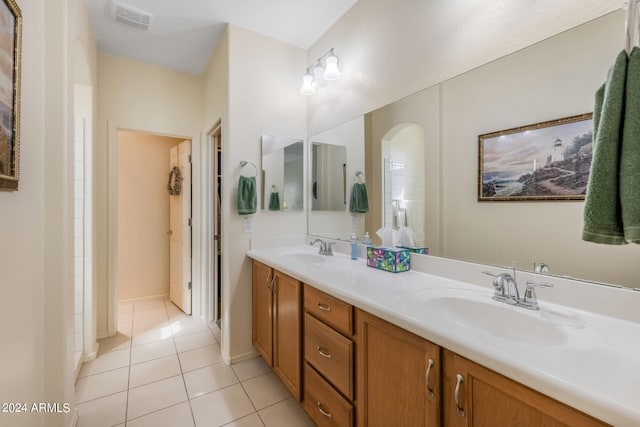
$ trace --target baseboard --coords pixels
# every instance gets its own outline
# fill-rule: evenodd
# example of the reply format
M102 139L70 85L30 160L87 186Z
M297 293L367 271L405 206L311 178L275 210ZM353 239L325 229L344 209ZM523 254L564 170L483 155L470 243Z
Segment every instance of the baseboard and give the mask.
M258 354L255 350L252 350L252 351L239 355L231 357L232 358L228 361L224 360L228 365L232 365L238 363L255 358L255 357L259 356L259 352Z
M70 423L70 427L76 427L79 420L79 412L78 408L74 408L73 411L73 415Z
M97 354L99 349L99 343L96 342L93 347L92 351L83 355L83 359L82 360L83 362L87 362L95 360L97 358Z
M125 303L141 301L152 299L164 298L169 297L169 293L164 293L166 294L161 294L155 295L136 298L121 300L117 301L117 303Z

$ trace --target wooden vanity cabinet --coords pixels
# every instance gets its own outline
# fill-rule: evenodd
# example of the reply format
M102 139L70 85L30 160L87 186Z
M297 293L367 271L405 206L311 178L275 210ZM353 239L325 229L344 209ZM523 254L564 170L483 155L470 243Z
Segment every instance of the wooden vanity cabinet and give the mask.
M443 383L443 424L448 427L467 427L476 426L509 427L514 426L579 427L603 426L607 425L587 415L473 362L447 350L443 350L443 364L444 368ZM456 386L458 390L456 401Z
M356 334L358 338L357 365L357 418L358 426L377 427L399 426L428 427L441 425L440 411L441 393L440 382L441 362L440 348L436 345L388 322L356 308Z
M301 369L301 340L302 290L301 283L295 279L254 260L252 285L253 299L252 341L254 346L295 398L300 402L302 395L301 380L302 376Z
M321 427L353 427L355 420L354 400L355 396L355 344L353 334L353 306L304 284L304 390L303 407L315 423Z

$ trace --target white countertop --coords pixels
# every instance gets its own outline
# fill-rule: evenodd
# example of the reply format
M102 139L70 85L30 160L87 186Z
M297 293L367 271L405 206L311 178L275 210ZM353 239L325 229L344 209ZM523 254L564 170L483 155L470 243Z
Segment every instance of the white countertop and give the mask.
M300 262L291 255L297 253L316 254L317 248L299 246L249 250L248 256L273 267L299 280L478 363L605 422L618 426L640 426L640 324L591 312L544 302L542 291L538 292L542 311L531 311L493 301L491 288L467 283L440 276L413 271L395 274L367 267L365 259L352 260L341 253L318 262ZM539 338L546 343L541 345L518 340L517 331L510 340L483 330L481 324L472 327L455 313L448 313L442 301L458 297L496 306L498 314L502 309L516 310L526 326L527 317L538 317L539 321L552 323L557 334L547 334L543 328ZM567 322L565 316L553 319L546 313L568 314L571 321ZM490 277L485 281L490 285ZM535 340L535 327L532 331Z

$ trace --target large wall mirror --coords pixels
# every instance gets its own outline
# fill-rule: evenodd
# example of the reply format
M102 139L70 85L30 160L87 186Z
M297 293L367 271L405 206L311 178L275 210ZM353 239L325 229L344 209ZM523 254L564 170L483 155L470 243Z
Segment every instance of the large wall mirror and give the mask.
M594 93L604 81L609 67L624 45L624 12L619 11L597 19L385 106L323 133L340 133L346 125L359 124L361 142L351 139L352 145L347 145L347 157L360 156L364 161L370 210L362 219L347 215L321 216L309 211L308 234L345 239L354 231L361 237L365 230L376 240L375 233L381 226L413 226L433 255L491 265L507 266L516 261L520 270L533 270L533 258L549 265L551 274L632 287L638 287L640 245L608 246L585 242L581 240L584 201L535 201L479 202L477 198L478 163L478 135L593 112ZM356 153L360 145L363 153Z
M261 206L263 210L276 211L299 211L303 209L304 145L302 139L266 135L262 135L262 169Z

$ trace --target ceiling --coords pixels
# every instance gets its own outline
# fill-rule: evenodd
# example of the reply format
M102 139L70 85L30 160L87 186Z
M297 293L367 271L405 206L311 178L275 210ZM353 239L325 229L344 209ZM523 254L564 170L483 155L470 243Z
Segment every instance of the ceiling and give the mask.
M149 13L155 16L149 32L129 28L110 19L111 0L86 0L100 51L118 55L197 75L201 74L208 62L215 47L223 34L226 23L230 23L304 49L308 48L324 33L354 4L357 0L116 0L120 3Z

